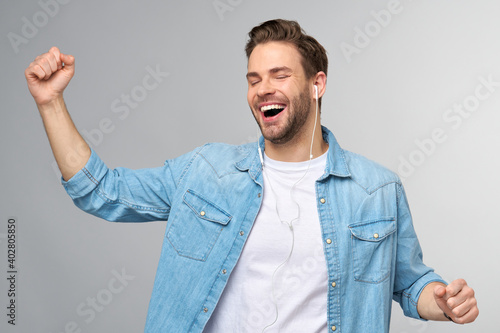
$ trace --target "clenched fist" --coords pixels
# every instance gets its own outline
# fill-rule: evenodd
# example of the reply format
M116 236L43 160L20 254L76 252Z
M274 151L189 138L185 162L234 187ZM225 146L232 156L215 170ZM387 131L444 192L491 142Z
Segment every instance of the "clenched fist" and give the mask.
M25 74L29 89L38 106L42 106L54 101L62 96L64 90L70 81L74 74L74 68L75 60L73 56L64 54L56 47L52 47L48 52L38 56L28 67L25 71Z
M476 300L473 289L469 287L464 279L459 279L452 282L447 286L436 286L434 289L434 297L437 304L450 320L460 324L471 323L476 319L479 313Z

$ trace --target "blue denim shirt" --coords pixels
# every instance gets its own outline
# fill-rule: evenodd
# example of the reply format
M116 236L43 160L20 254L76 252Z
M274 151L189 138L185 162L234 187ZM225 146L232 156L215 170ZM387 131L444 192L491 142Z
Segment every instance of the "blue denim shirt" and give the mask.
M223 144L207 144L178 158L166 161L163 167L150 169L132 170L124 168L108 169L94 151L84 168L63 185L77 206L87 212L110 221L134 222L168 220L145 328L145 332L202 332L216 305L238 259L260 208L262 197L262 168L257 150L257 143L238 146ZM330 144L325 172L316 182L316 196L328 273L327 318L331 331L348 333L389 332L392 298L400 303L405 315L420 319L416 306L421 290L432 281L444 281L422 262L422 253L413 226L409 208L402 184L394 173L358 155L341 149L332 133L323 126L323 138ZM259 143L264 149L264 141L261 136Z

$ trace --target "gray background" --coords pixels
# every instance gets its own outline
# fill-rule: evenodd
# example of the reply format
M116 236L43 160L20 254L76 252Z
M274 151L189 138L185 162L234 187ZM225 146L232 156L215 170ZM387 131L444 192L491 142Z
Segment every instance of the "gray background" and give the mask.
M78 211L62 188L38 112L27 89L23 72L33 59L54 45L77 58L76 74L65 93L66 102L79 131L95 130L105 117L114 124L93 146L109 167L125 166L132 168L154 167L210 140L241 144L255 140L257 129L246 102L246 60L243 49L249 29L262 21L276 17L295 19L327 48L330 62L327 93L324 98L322 122L332 129L343 147L366 156L398 172L402 159L413 159L416 165L411 173L405 171L404 182L426 262L448 280L464 277L476 290L481 312L476 323L461 327L448 323L422 322L405 318L398 306L394 306L391 332L498 332L498 292L491 287L500 274L498 255L500 251L498 198L500 159L500 86L457 126L442 119L449 108L472 97L482 77L500 81L500 4L496 1L400 0L398 14L392 14L390 23L378 30L372 12L386 9L392 1L276 1L220 0L226 10L218 14L213 1L73 1L49 10L54 15L40 14L44 8L36 1L3 0L0 5L0 91L1 111L0 134L1 178L0 209L0 277L7 271L6 232L7 217L18 217L18 293L17 326L6 325L7 279L0 278L0 332L70 332L73 324L82 332L142 332L166 223L129 224L109 223ZM170 74L123 119L111 109L112 101L142 85L147 65ZM77 314L76 309L90 297L105 296L114 270L135 277L92 318ZM340 49L343 42L355 46L356 29L370 29L372 37L349 60ZM9 32L22 36L23 19L39 23L38 31L15 49L9 39ZM429 139L437 127L447 136L426 156L414 141Z

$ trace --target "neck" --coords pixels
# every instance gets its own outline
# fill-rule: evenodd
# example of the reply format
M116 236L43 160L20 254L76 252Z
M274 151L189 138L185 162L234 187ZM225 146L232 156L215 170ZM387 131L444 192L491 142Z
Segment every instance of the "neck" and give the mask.
M294 139L282 144L275 144L265 139L265 151L267 156L275 160L287 162L300 162L310 160L311 142L312 135L307 133L301 133L294 138ZM328 144L323 140L322 131L319 123L315 130L312 149L313 158L316 158L326 152L328 148Z

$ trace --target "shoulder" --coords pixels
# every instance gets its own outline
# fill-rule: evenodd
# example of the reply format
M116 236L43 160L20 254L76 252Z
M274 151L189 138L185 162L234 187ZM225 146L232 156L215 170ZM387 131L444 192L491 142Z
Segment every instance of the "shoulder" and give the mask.
M167 160L166 162L169 166L178 170L186 170L196 165L201 166L205 165L212 168L218 173L224 174L231 173L236 171L236 164L250 155L252 151L257 151L257 147L256 142L242 145L235 145L224 143L208 143L198 147L191 151L172 160Z
M256 142L242 145L236 145L224 143L208 143L198 148L198 155L204 159L208 162L213 165L217 165L218 167L222 167L230 165L234 166L234 164L240 161L248 156L253 150L257 151L257 147Z
M198 148L200 154L206 157L213 157L211 156L219 157L223 156L225 158L229 160L239 160L247 156L253 149L258 149L255 142L241 145L236 145L225 143L208 143Z
M183 162L185 163L198 158L213 159L217 159L222 158L228 160L237 161L247 156L250 152L253 146L257 150L256 142L242 145L235 145L224 143L207 143L192 150L184 154L170 160L167 160L167 162Z
M369 194L380 188L390 184L397 184L402 185L399 176L394 172L378 163L371 160L361 155L345 150L343 150L347 166L351 175L351 179L366 190Z

